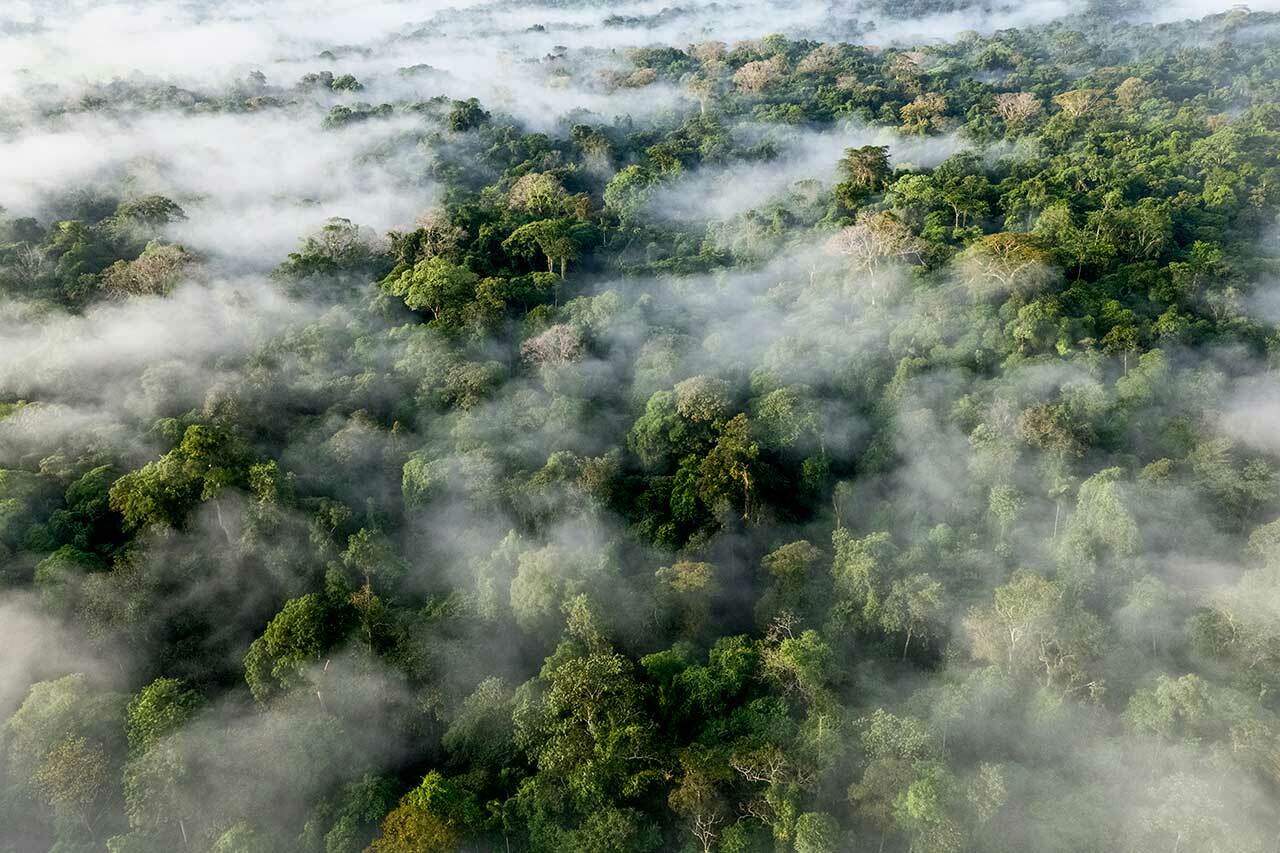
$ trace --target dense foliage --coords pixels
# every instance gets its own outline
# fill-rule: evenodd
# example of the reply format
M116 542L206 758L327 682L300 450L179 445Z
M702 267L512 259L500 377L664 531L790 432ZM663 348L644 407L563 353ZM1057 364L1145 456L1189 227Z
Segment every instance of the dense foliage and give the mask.
M633 118L570 114L539 130L478 99L362 101L374 83L325 69L282 87L257 74L219 93L135 78L94 87L76 101L48 99L32 123L158 109L194 116L314 112L327 134L383 134L362 156L440 191L413 227L380 235L348 219L331 219L265 276L228 286L225 262L181 243L199 199L136 192L122 176L50 198L42 210L6 210L0 228L1 329L65 322L72 335L160 312L192 336L191 357L153 363L117 333L85 345L103 367L87 382L42 339L52 365L0 371L0 611L6 634L38 636L50 660L3 678L32 676L0 711L0 849L147 851L927 851L1260 851L1274 849L1280 823L1280 443L1276 440L1274 247L1280 196L1280 16L1240 11L1158 28L1095 15L918 47L875 47L786 38L551 54L541 66L636 99L669 90L667 106ZM401 78L443 74L425 65L398 69Z

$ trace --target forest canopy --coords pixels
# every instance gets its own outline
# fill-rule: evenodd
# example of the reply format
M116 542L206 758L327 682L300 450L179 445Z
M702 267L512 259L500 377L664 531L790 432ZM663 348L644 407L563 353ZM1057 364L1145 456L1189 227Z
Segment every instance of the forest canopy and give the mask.
M467 5L69 0L0 12L0 853L595 851L973 853L1265 853L1280 831L1280 10L1210 3L724 2L669 5L497 0Z

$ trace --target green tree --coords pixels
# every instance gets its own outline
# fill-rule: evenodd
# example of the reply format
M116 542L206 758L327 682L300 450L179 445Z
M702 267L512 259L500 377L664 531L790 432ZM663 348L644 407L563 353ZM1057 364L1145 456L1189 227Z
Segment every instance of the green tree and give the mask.
M410 267L394 271L383 281L383 287L391 294L401 298L411 310L425 312L437 323L446 327L455 327L462 324L464 307L475 297L479 275L438 255L419 259Z
M539 252L546 258L548 272L555 272L555 263L559 262L561 279L567 277L568 262L578 257L581 228L576 228L571 220L560 218L556 219L543 219L523 225L513 231L502 243L502 248L510 254L525 258Z
M902 656L905 661L913 637L927 637L943 608L943 586L926 574L912 574L904 579L894 581L885 600L881 621L887 631L905 634Z
M183 681L167 678L159 678L150 683L130 700L126 714L126 732L131 754L140 754L147 751L161 739L179 728L195 715L203 701L199 693L184 686Z
M743 519L752 521L756 512L756 464L761 450L751 434L751 426L746 416L739 414L730 419L721 431L715 444L700 465L699 491L702 498L711 507L726 502L740 503ZM734 500L740 495L740 501Z
M383 819L381 835L367 848L374 853L444 853L461 849L465 832L481 824L482 813L473 795L457 782L446 777L437 771L430 771L420 784L401 799L399 805Z
M305 673L308 668L318 664L321 655L328 647L340 623L335 623L332 611L320 594L311 593L288 601L277 615L270 621L262 635L251 644L244 658L245 678L255 698L263 702L279 689L288 690L306 683Z

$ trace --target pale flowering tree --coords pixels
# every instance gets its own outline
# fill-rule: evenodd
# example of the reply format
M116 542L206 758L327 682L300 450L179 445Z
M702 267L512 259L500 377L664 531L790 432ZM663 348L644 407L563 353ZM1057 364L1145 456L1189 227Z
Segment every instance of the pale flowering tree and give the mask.
M826 253L847 263L846 287L852 286L874 306L882 295L888 292L896 278L888 272L905 264L911 265L923 263L923 245L915 236L909 227L888 213L868 214L864 212L854 224L838 231L827 240L824 248Z
M552 174L540 172L532 172L522 176L514 183L507 196L508 206L513 209L542 214L559 212L568 195L558 179Z
M623 80L621 85L626 88L642 88L656 82L657 78L657 72L652 68L639 68L629 75Z
M966 285L975 297L980 298L1017 292L1025 294L1039 290L1052 279L1053 273L1048 252L1035 234L1003 232L985 236L971 244L962 254L959 260L959 267Z
M728 383L721 379L704 375L699 375L678 383L674 388L676 409L681 416L696 422L711 422L723 418L728 414L730 403L730 389Z
M1116 87L1114 94L1117 102L1126 109L1134 109L1145 100L1151 97L1154 92L1152 85L1148 82L1138 77L1129 77Z
M913 87L918 93L920 77L925 73L927 62L927 55L922 51L905 51L894 56L888 65L888 73L897 80L906 86Z
M902 128L903 132L924 134L934 130L940 130L944 126L947 104L944 96L937 92L929 92L920 95L900 109L900 114L903 124Z
M892 263L918 264L922 262L923 247L909 227L888 213L869 214L864 213L859 215L855 224L842 229L830 237L825 246L826 253L848 259L851 266L859 270L874 272Z
M415 223L421 234L420 251L425 255L432 256L444 254L456 247L466 235L465 230L451 223L447 213L442 209L437 208L420 215Z
M784 60L780 57L776 56L766 60L761 60L747 63L737 70L734 76L734 80L739 90L745 92L758 93L763 91L783 77L785 70Z
M841 48L835 44L827 43L821 45L802 58L796 68L797 72L803 74L830 74L843 58Z
M102 275L101 286L110 297L117 298L139 295L161 295L172 289L191 260L190 255L180 246L151 242L138 258L132 261L117 261Z
M580 329L574 325L562 323L551 326L541 333L527 340L522 344L521 351L522 358L528 363L538 366L558 366L574 362L581 358L585 350L586 342Z
M37 245L23 244L15 254L12 266L14 276L20 281L31 283L39 281L52 271L53 266L45 250Z
M694 44L689 47L688 53L702 63L714 61L722 61L727 54L727 45L721 41L708 40Z
M1088 115L1101 105L1105 99L1105 94L1103 90L1095 88L1085 88L1065 92L1055 97L1054 101L1066 115L1073 119Z
M1019 92L1015 93L1000 93L995 98L995 110L997 114L1007 125L1018 126L1039 115L1044 108L1038 96L1031 92Z

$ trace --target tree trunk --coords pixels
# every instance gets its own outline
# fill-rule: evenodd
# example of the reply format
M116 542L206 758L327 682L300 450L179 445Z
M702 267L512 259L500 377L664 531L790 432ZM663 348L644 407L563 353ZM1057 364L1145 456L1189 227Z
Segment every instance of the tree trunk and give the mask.
M902 659L905 663L910 643L913 635L913 629L909 626L905 643L902 655Z
M216 497L211 502L213 503L218 523L228 544L232 543L232 538L227 529L223 516L220 503Z

